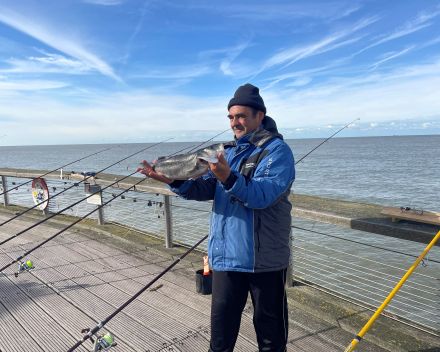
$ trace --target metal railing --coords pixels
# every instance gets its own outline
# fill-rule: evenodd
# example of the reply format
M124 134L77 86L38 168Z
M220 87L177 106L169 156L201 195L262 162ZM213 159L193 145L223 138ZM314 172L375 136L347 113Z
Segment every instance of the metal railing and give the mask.
M317 223L305 219L293 218L292 264L294 280L323 289L343 299L372 310L376 310L423 251L426 245L372 234L327 224ZM440 277L439 272L440 264L426 258L405 284L385 310L385 315L407 324L414 322L431 330L440 335ZM431 255L440 252L439 248L433 248Z
M297 218L293 219L291 267L294 281L309 285L371 310L375 310L384 300L424 248L422 244L387 237ZM114 224L127 229L126 236L131 230L141 234L164 239L167 246L171 247L173 242L188 246L195 244L199 239L209 232L209 222L212 203L188 201L172 196L135 190L128 192L125 197L116 199L106 207L103 215L105 222ZM424 266L419 266L386 310L385 314L392 318L411 325L416 322L416 328L425 328L428 332L440 335L440 276L439 263L427 260ZM50 201L49 210L53 213L86 196L84 185L80 184ZM26 207L34 206L29 185L7 193L9 203ZM83 216L97 206L84 202L66 211L66 215ZM46 179L49 190L57 192L72 185L74 181L66 180ZM110 199L120 192L116 187L102 191L103 202ZM21 183L24 179L2 177L2 187L6 189L11 182ZM435 247L432 256L440 253L440 248ZM201 249L206 250L208 244L203 242Z

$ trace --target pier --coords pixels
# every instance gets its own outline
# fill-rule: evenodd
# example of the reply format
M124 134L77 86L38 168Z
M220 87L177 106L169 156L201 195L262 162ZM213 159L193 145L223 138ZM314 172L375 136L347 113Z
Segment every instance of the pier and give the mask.
M126 199L104 211L102 225L97 217L82 222L33 253L28 258L35 264L35 268L14 278L15 265L0 274L0 313L2 337L0 343L0 351L65 351L82 337L81 330L93 326L117 308L131 295L182 254L193 238L207 229L210 204L181 203L166 187L147 179ZM105 328L114 335L118 344L114 351L206 351L209 344L210 297L195 293L194 272L202 267L204 248L190 255L158 282L157 289L145 292ZM292 285L287 290L289 305L289 338L288 351L343 351L373 313L374 305L367 299L362 300L344 286L341 292L321 282L325 276L307 273L308 261L314 264L313 273L330 253L317 251L300 244L310 239L294 231L292 242ZM294 218L371 233L407 243L427 243L440 230L439 226L408 221L392 223L391 218L380 215L382 206L347 202L299 195L291 195ZM440 351L439 314L425 315L417 311L427 321L421 321L397 311L388 311L382 316L358 347L358 351ZM77 208L56 217L0 247L0 265L7 263L25 251L77 219L83 209ZM33 204L28 190L12 193L0 208L0 223L22 212ZM254 352L257 348L252 322L252 306L250 300L245 309L236 350ZM0 242L47 216L42 211L33 210L0 228ZM4 187L41 175L45 171L0 169ZM49 188L59 189L80 181L78 176L58 174L46 175ZM100 174L92 183L103 186L113 183L120 175ZM124 223L122 219L134 218L123 212L126 207L131 215L133 206L140 212L140 218L148 217L148 227L140 220ZM438 294L420 305L429 312L440 303ZM435 279L421 279L416 282L439 290L440 276ZM66 196L66 205L75 197L85 196L81 184ZM140 178L129 178L116 185L119 190L132 186ZM85 342L78 351L90 351L91 343ZM60 204L51 203L50 213L55 212ZM414 300L407 310L412 312L418 305ZM318 233L324 230L316 227L307 227ZM197 231L190 228L190 224L197 225ZM112 197L110 190L104 197ZM193 210L182 209L182 204Z

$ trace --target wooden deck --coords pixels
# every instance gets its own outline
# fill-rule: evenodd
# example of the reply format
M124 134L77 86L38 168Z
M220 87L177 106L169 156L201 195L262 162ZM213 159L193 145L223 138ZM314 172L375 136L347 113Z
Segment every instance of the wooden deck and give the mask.
M15 278L18 264L13 265L0 275L0 352L66 351L83 336L81 329L94 326L117 308L172 261L143 250L129 254L76 233L68 231L26 257L33 262L36 268ZM166 274L158 283L164 285L156 291L146 291L122 312L109 322L102 331L108 331L115 335L118 346L111 351L179 351L204 352L208 350L210 334L210 297L196 294L194 281L180 272L190 269L177 266L173 271ZM4 265L58 230L49 226L41 225L0 248L0 266ZM299 326L290 324L288 351L341 351L341 346L336 346ZM254 352L258 350L252 320L252 308L249 302L243 314L240 334L235 351ZM0 241L29 226L31 221L18 219L0 228ZM87 340L77 351L90 351L92 344ZM0 223L9 218L8 214L0 213Z

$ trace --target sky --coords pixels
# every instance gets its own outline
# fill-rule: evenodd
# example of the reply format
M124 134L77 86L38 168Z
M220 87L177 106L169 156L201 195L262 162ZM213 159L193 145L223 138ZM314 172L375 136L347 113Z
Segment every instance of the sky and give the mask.
M155 142L173 137L175 141L205 140L229 128L227 104L240 84L251 83L259 87L269 115L274 119L285 138L304 138L325 137L355 120L340 136L378 136L440 133L440 1L400 1L358 0L342 1L245 1L91 0L0 0L0 145L27 145ZM225 141L233 137L229 131L217 138Z

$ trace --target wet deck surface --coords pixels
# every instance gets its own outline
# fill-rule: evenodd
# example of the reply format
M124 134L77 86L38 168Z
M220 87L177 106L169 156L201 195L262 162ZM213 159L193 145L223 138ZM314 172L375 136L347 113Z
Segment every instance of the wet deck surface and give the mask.
M66 351L83 336L80 332L83 328L93 327L116 309L173 261L150 253L143 249L129 254L96 241L74 231L64 233L26 257L36 265L32 271L20 274L17 279L14 275L18 268L18 264L13 265L0 274L0 348L2 352ZM194 280L187 274L192 270L178 265L154 285L163 284L158 290L145 292L121 313L108 323L103 331L109 331L115 335L118 346L111 351L201 351L206 352L209 346L210 330L210 297L196 294ZM3 266L58 230L49 226L41 225L0 248L0 266ZM290 324L288 351L340 351L342 346L336 346L298 326ZM258 350L252 320L252 307L248 303L243 314L240 334L235 351L254 352ZM31 221L18 219L0 228L0 241L31 225ZM93 344L87 340L77 351L90 351ZM0 223L9 218L8 214L0 213Z

